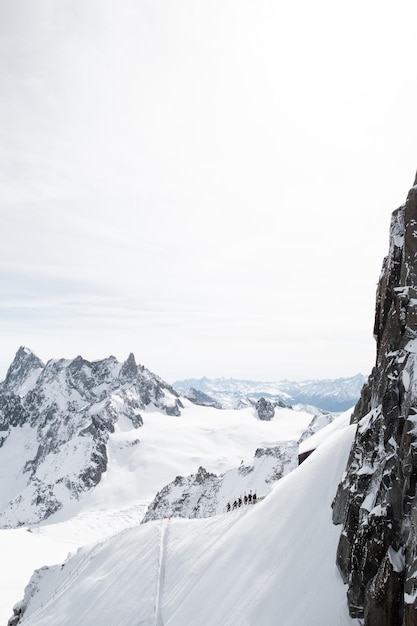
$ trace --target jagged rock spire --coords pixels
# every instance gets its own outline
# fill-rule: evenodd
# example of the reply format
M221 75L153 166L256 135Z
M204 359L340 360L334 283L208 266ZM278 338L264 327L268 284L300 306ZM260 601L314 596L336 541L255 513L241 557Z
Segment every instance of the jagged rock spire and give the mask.
M138 371L138 367L133 353L130 353L126 361L123 363L121 371L121 375L126 377L131 378L137 375Z
M392 213L389 254L384 260L377 292L374 332L377 344L376 363L353 413L352 422L359 423L345 475L340 485L333 506L334 523L343 523L343 528L338 548L337 563L344 580L348 585L348 603L351 616L363 618L365 626L415 626L417 621L417 385L417 186L410 190L405 204Z

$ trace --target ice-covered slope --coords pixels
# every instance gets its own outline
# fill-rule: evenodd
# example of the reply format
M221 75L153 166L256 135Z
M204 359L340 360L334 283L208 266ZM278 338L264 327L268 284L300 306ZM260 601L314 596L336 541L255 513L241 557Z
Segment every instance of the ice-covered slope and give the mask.
M336 570L335 553L340 531L331 521L331 503L346 462L355 429L343 416L339 429L326 439L304 463L277 483L272 493L259 504L207 519L190 520L176 519L152 522L130 529L92 548L84 548L64 565L42 570L34 576L22 604L26 626L72 626L77 623L86 626L130 626L134 625L197 626L298 626L303 623L312 626L347 626L358 623L349 617L345 599L345 588Z

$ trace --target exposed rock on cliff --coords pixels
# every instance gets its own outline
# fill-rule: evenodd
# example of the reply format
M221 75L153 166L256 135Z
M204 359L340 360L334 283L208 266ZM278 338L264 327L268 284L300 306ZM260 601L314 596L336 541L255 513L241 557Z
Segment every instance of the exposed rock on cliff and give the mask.
M352 422L358 424L356 436L350 455L347 468L333 504L333 518L335 523L343 525L336 562L348 587L348 605L352 617L364 618L365 626L415 626L417 622L417 500L416 496L417 474L417 178L404 204L392 214L389 253L384 260L377 293L374 332L377 344L376 363L352 415Z
M256 402L255 408L256 408L259 419L269 421L274 417L275 413L275 409L273 403L266 399L262 397Z

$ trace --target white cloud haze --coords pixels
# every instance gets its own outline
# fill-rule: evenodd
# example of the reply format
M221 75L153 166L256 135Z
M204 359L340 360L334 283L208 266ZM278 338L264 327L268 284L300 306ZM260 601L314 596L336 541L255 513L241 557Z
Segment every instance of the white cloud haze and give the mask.
M415 170L415 86L414 75L416 7L415 2L306 2L242 1L146 0L62 0L5 0L0 7L0 93L1 135L0 206L2 221L0 279L1 335L0 366L4 373L19 345L28 345L43 359L81 354L90 360L114 354L122 360L133 350L139 361L168 380L192 376L227 376L261 379L335 377L369 372L374 362L373 322L375 289L388 241L390 213L404 201Z

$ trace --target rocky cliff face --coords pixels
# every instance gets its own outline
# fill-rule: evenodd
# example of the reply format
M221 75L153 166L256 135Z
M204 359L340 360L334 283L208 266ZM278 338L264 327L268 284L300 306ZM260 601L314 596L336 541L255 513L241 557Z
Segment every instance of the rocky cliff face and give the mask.
M127 421L130 427L139 428L143 423L142 414L149 405L172 415L179 415L182 406L177 393L158 377L136 363L132 353L123 364L112 357L99 361L89 362L79 356L72 360L51 360L45 366L28 348L20 348L0 389L0 526L13 526L38 522L47 518L72 499L79 499L83 493L98 484L107 467L107 441L117 422Z
M417 178L415 185L410 191L405 204L392 214L389 254L384 260L377 293L374 332L377 344L376 363L352 415L352 422L359 424L345 474L334 501L333 512L334 523L343 524L336 562L348 587L348 603L351 616L363 619L365 626L415 626L417 622L417 347Z
M255 408L256 408L259 419L267 421L271 420L275 414L275 409L273 403L266 399L262 397L256 402Z

